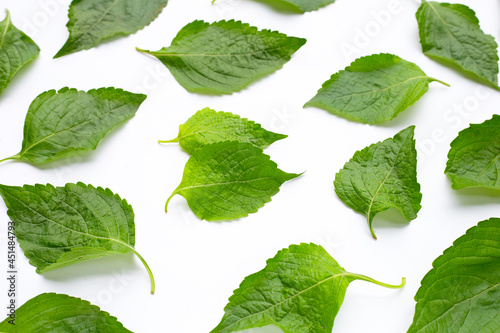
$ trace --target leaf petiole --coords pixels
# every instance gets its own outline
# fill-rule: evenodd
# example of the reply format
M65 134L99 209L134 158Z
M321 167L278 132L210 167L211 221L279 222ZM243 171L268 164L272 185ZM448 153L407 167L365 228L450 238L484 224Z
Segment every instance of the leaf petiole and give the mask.
M406 278L404 277L403 276L401 284L397 285L387 284L363 275L352 273L348 273L348 276L355 278L353 279L361 280L375 284L381 286L392 289L399 289L403 287L406 283Z
M0 163L10 160L18 160L20 157L20 155L13 155L15 156L8 157L1 160L0 159Z
M174 138L176 139L168 140L159 140L158 143L174 143L179 142L179 138Z
M442 84L448 87L450 87L450 85L445 82L442 81L431 77L429 77L429 79L435 82L441 83Z
M130 247L136 256L140 259L147 271L149 275L151 283L151 294L154 294L155 292L155 280L152 272L149 266L145 260L134 248Z

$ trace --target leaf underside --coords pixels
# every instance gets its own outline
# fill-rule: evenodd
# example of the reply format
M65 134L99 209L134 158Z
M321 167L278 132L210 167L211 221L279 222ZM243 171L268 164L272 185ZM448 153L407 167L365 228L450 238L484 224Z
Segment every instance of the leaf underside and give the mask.
M417 101L428 89L429 83L436 80L429 77L415 64L404 60L397 56L389 54L375 54L370 56L363 57L356 60L346 69L335 74L327 81L323 85L316 95L304 106L315 106L347 119L368 124L373 124L391 120Z
M195 21L182 28L172 42L171 46L162 49L156 52L138 50L155 56L167 67L178 82L187 90L193 92L213 94L230 94L242 89L254 81L281 68L301 46L305 44L306 40L301 38L289 37L281 33L268 30L261 30L239 21L229 20L231 21L221 21L210 24L203 21Z
M83 50L87 50L101 43L101 42L117 36L126 36L135 33L151 23L160 14L162 10L167 4L168 0L73 0L70 6L68 28L70 34L68 39L64 45L54 57L57 58Z
M451 144L451 148L449 152L447 166L445 172L450 178L452 182L452 188L457 190L469 187L481 187L500 190L500 115L494 115L492 119L488 120L481 124L473 124L468 128L460 132L458 136Z
M271 201L271 197L278 193L281 184L300 175L283 172L260 148L248 143L226 141L208 145L195 151L186 164L182 181L167 201L166 208L172 197L179 194L186 199L190 208L199 218L210 221L237 219L246 216L250 213L254 213L266 203Z
M206 108L199 111L195 114L184 124L180 125L179 133L176 139L164 142L179 142L179 144L187 153L192 154L197 150L209 144L224 141L236 141L249 143L257 147L264 149L276 141L286 138L288 136L271 132L266 130L254 122L231 113L227 112L217 112L209 108Z
M131 333L114 317L103 311L98 307L78 298L62 294L49 293L45 293L32 298L15 311L15 325L9 323L10 318L5 319L0 325L0 331L5 333L24 332L51 333L58 332L77 332L100 333Z
M416 172L417 158L414 136L414 126L410 126L400 132L394 137L367 147L355 153L353 157L336 175L334 183L336 193L345 204L354 210L367 216L370 229L374 238L376 239L372 226L374 215L393 207L399 210L407 221L411 221L417 217L417 213L421 207L420 203L422 198Z
M482 222L470 229L439 257L433 263L433 267L422 280L421 285L415 297L417 303L413 322L407 333L432 333L436 332L445 333L491 333L500 331L500 218L493 218Z
M465 5L423 1L416 15L419 27L420 40L424 54L461 70L484 82L498 88L498 45L493 36L484 33L480 28L475 12Z

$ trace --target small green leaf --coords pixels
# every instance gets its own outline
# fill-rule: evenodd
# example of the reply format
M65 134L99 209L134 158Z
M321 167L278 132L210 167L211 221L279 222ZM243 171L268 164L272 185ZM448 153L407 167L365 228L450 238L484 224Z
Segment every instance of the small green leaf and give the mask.
M498 88L498 46L493 36L485 34L480 28L475 12L465 5L459 4L442 3L423 0L421 5L416 14L420 33L420 40L424 54L432 58L459 69Z
M12 78L25 66L34 60L38 55L40 51L39 47L34 43L32 39L16 28L12 23L10 13L6 10L6 18L0 24L0 94L9 84Z
M262 149L248 143L226 141L207 145L195 151L186 164L182 181L175 191L171 195L166 204L166 209L173 196L179 194L186 199L190 208L199 218L210 221L235 219L248 216L249 213L254 213L266 203L271 201L271 197L279 192L279 188L283 183L299 176L298 174L290 174L278 169L277 164L270 160L270 156L263 154Z
M257 147L264 149L274 142L285 138L288 136L271 132L264 129L260 125L234 114L227 112L217 112L209 108L206 108L199 111L195 114L184 124L180 126L179 133L176 139L165 141L159 141L160 143L179 142L180 146L189 154L193 154L195 150L199 149L209 144L224 141L237 141L250 143Z
M492 119L488 120L481 124L473 124L468 128L460 132L458 136L451 144L451 148L449 152L447 166L445 172L450 178L452 182L452 188L456 190L468 187L482 187L500 190L500 115L494 115Z
M448 84L427 76L416 64L404 60L397 56L389 54L377 54L357 59L346 69L335 74L327 81L323 85L315 97L305 104L305 106L313 106L325 109L333 114L355 121L369 124L373 124L393 119L423 96L427 91L430 82L436 81L446 85Z
M146 95L136 94L113 88L103 88L87 92L79 91L75 89L63 88L57 92L53 90L41 94L31 104L25 121L24 138L21 151L16 155L0 161L1 162L10 159L25 161L37 164L42 164L75 154L81 151L95 150L101 139L109 132L120 124L133 117L141 104L146 99Z
M78 298L62 294L49 293L45 293L32 298L15 311L15 324L9 323L10 318L5 319L0 325L0 331L5 333L38 332L36 333L75 332L102 333L133 333L127 329L114 317L103 311L98 307Z
M415 297L417 303L413 322L407 333L491 333L500 331L500 218L491 218L470 229L439 257L432 264L433 268L426 274Z
M344 168L337 173L334 182L336 193L345 204L354 210L367 216L371 233L376 240L372 224L374 216L379 213L393 207L399 210L407 221L411 221L417 217L417 213L421 207L420 203L422 198L416 172L417 158L414 136L414 126L410 126L387 140L372 145L356 152L351 160L345 164Z
M405 283L404 277L402 284L396 286L382 283L362 275L347 272L320 246L313 244L290 245L291 246L278 252L274 258L268 260L265 269L246 277L239 287L230 298L225 310L225 314L220 323L211 333L229 333L251 328L273 325L279 327L286 333L331 333L335 318L342 304L349 283L355 280L361 280L377 284L389 288L402 288Z
M303 13L303 12L307 12L314 11L329 4L331 4L335 2L335 0L278 0L289 5L296 10ZM273 2L272 0L268 2Z
M182 28L172 42L171 46L154 52L138 49L138 51L150 54L156 57L168 68L179 83L188 91L213 94L230 94L240 90L259 78L274 72L282 67L301 46L305 44L306 40L301 38L289 37L281 33L268 30L261 30L239 21L229 20L211 24L201 21L195 21Z
M151 23L160 13L167 4L168 0L73 0L70 6L69 15L69 21L67 25L70 35L64 46L59 51L54 58L57 58L83 50L87 50L92 48L104 41L116 36L127 36L135 33Z
M116 254L135 253L142 262L150 275L151 283L151 292L154 293L154 278L146 262L134 248L135 236L134 213L130 205L108 189L77 183L55 188L51 184L19 187L0 185L0 194L3 198L8 209L8 215L16 225L15 233L20 245L31 264L37 268L37 273L42 273L46 271L79 262Z

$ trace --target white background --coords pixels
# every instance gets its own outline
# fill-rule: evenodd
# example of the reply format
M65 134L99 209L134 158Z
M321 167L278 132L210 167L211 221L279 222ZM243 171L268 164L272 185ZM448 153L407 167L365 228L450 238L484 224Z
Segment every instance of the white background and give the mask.
M19 251L19 305L42 292L59 292L89 300L115 316L133 332L209 332L221 319L228 298L246 276L263 268L267 259L291 244L313 242L322 245L348 271L364 274L388 283L399 284L403 275L409 280L403 290L391 290L356 280L349 286L344 303L335 321L333 332L351 333L364 332L398 333L406 331L412 320L415 304L413 298L432 261L457 238L478 222L499 214L500 193L477 190L453 191L444 173L449 143L470 123L481 123L498 113L499 93L427 58L421 51L415 14L420 2L412 0L341 0L318 11L301 15L278 11L263 0L218 0L213 6L210 0L171 0L160 17L148 27L134 35L106 43L94 49L52 60L54 55L67 39L66 19L69 0L0 0L0 11L9 8L15 25L29 34L42 49L39 58L18 75L0 97L0 157L12 156L20 150L24 119L31 101L42 92L67 86L83 90L113 86L136 92L146 92L148 97L134 118L106 137L95 152L42 167L16 162L0 164L0 183L11 185L50 183L57 186L79 181L109 188L133 205L136 215L136 249L146 258L156 277L156 295L149 295L149 279L139 260L132 255L116 256L74 265L39 275ZM302 177L284 184L279 194L257 213L238 221L219 223L201 221L193 215L182 197L176 196L169 205L169 214L164 214L164 202L180 181L188 156L176 144L159 145L156 140L175 138L179 126L198 110L207 106L217 110L229 111L254 120L270 130L287 134L289 138L275 143L265 151L287 172L306 172ZM305 37L308 41L281 70L230 96L205 96L189 93L178 84L163 65L156 59L135 51L135 47L152 50L167 46L182 27L195 19L213 21L235 18L259 27L277 30L292 36ZM451 89L433 82L427 94L392 122L374 126L350 122L319 109L302 107L332 74L344 68L359 56L381 52L393 53L418 64L428 75L450 83ZM346 207L335 195L332 182L336 173L358 149L391 136L410 125L416 125L416 138L419 151L418 177L423 193L422 209L416 220L406 224L398 212L381 213L374 219L374 227L379 239L371 239L365 217ZM476 11L483 30L500 40L500 4L497 0L461 1ZM6 271L6 226L8 219L5 205L0 201L1 236L0 271ZM5 308L7 284L0 282L0 308ZM273 328L250 330L254 332L280 332ZM380 18L380 11L393 13Z

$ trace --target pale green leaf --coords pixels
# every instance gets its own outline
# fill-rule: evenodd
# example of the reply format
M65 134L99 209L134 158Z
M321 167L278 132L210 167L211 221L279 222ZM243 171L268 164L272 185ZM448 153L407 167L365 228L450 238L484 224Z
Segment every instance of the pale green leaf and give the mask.
M160 13L167 4L168 0L73 0L70 6L68 28L70 34L68 39L64 45L54 57L56 58L83 50L87 50L94 47L103 41L108 40L113 37L123 36L127 36L135 33L151 23Z
M229 333L251 328L273 325L279 327L286 333L331 333L335 318L342 304L349 283L355 280L362 280L390 288L401 288L405 282L404 277L401 285L395 286L382 283L362 275L347 272L320 246L313 244L292 245L278 252L274 258L268 260L265 269L246 277L239 287L229 299L224 315L220 323L211 333Z
M283 172L260 148L248 143L226 141L207 145L195 151L186 164L182 181L167 201L166 208L172 198L177 193L186 199L190 208L199 218L209 221L237 219L246 216L250 213L254 213L266 203L271 201L271 197L278 193L281 184L300 175Z
M420 191L420 186L417 180L417 156L414 137L414 126L410 126L387 140L372 145L356 152L351 160L345 164L344 168L337 173L334 182L336 193L345 204L354 210L367 216L371 234L376 238L372 225L374 215L393 207L399 210L407 221L415 219L421 207L420 203L422 198Z
M482 187L500 190L500 115L494 115L492 119L488 120L481 124L473 124L468 128L460 132L458 136L451 144L451 148L449 152L447 166L445 172L450 178L452 182L452 188L456 190L468 187Z
M199 111L195 114L184 124L180 125L179 133L176 139L165 141L160 141L161 143L176 142L189 154L193 154L195 150L199 149L209 144L224 141L237 141L250 143L257 147L264 149L274 142L285 138L288 136L271 132L266 130L254 122L231 113L227 112L217 112L209 108L206 108Z
M491 218L470 229L439 257L432 264L433 268L428 272L421 282L421 286L415 296L416 306L414 320L407 333L495 333L500 331L500 218Z
M315 97L305 104L305 106L313 106L325 109L333 114L355 121L369 124L373 124L393 119L423 96L427 91L430 82L435 81L446 84L428 76L415 64L404 60L397 56L389 54L375 54L370 56L363 57L356 60L344 70L335 74L327 81L323 85Z
M230 94L242 89L254 81L281 68L301 46L305 44L306 40L301 38L289 37L281 33L268 30L260 30L247 24L235 20L226 21L222 20L211 24L203 21L195 21L182 28L172 42L171 46L162 49L156 52L138 50L155 56L168 68L179 83L188 91L213 94Z
M79 262L117 254L135 253L145 266L150 276L152 292L154 292L154 281L153 276L148 266L140 254L134 249L135 239L134 213L130 205L108 189L99 188L79 183L77 184L68 184L64 187L55 187L51 185L27 185L20 187L0 185L0 194L3 198L8 209L8 215L16 224L15 233L20 245L31 264L36 267L39 274L47 271Z

